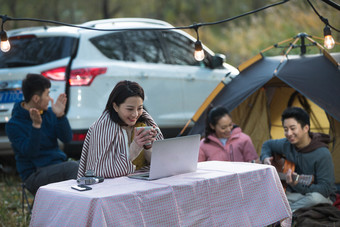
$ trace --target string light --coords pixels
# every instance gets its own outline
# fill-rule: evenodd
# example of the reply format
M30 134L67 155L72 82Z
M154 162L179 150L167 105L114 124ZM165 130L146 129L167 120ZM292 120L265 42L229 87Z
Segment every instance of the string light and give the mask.
M1 33L1 50L4 52L8 52L10 49L10 44L8 40L6 32L2 30Z
M335 46L335 42L331 34L331 30L329 26L327 24L324 29L324 45L327 49L331 49Z
M202 47L201 41L197 40L195 43L195 47L194 58L198 61L202 61L205 57L204 51Z
M87 27L76 25L64 23L56 21L39 19L29 18L11 18L6 15L0 15L1 20L2 18L1 37L1 50L5 52L9 51L11 47L6 33L3 28L4 23L6 20L25 21L29 21L49 23L66 26L79 28L81 29L85 29L101 31L115 31L138 30L163 30L186 29L195 29L197 34L197 40L195 43L195 59L201 62L204 58L204 51L202 47L202 44L198 37L198 27L203 26L214 25L231 21L232 20L264 10L268 8L283 4L290 0L283 0L283 1L271 4L260 8L237 16L214 22L196 24L188 26L179 27L159 28L149 28L127 29L100 29L92 27ZM333 47L335 43L331 35L330 26L334 31L340 32L340 31L328 24L328 20L319 15L318 13L309 0L307 0L313 9L320 18L326 25L323 33L328 34L329 31L329 35L325 36L325 48ZM335 3L327 0L322 0L326 3L339 10L340 10L340 6ZM327 31L325 30L327 26Z
M1 35L1 44L0 49L4 52L8 52L10 49L10 44L8 40L7 33L4 31L3 26L6 20L6 19L2 18L1 32L0 37Z
M199 40L199 36L198 29L200 25L196 24L194 24L194 29L196 33L197 37L195 44L195 48L194 57L197 61L202 61L205 57L204 50L203 50L201 41Z
M335 42L331 34L331 30L330 27L332 27L335 31L340 32L339 30L335 28L330 25L327 18L325 18L319 14L319 13L315 8L312 3L308 0L307 1L314 11L319 17L321 21L325 24L324 31L324 45L327 49L331 49L334 47L335 43ZM337 4L331 1L322 0L326 3L339 10L340 10L340 6Z
M186 29L196 29L200 26L216 25L217 24L228 22L235 19L248 15L279 5L287 2L290 0L284 0L279 2L268 5L263 7L243 14L233 17L219 21L213 22L196 24L188 26L179 27L163 28L152 28L124 29L100 29L92 27L87 27L69 24L56 21L39 19L31 18L11 18L6 16L8 15L0 15L0 17L2 20L2 25L6 20L25 21L30 21L48 23L65 26L74 27L82 29L85 29L101 31L115 31L138 30L163 30ZM204 51L202 47L202 43L201 43L198 38L195 44L195 60L197 54L197 59L201 59L200 61L204 59ZM8 36L4 33L4 38L5 36L7 37ZM10 47L9 42L8 45ZM198 36L198 31L197 34Z

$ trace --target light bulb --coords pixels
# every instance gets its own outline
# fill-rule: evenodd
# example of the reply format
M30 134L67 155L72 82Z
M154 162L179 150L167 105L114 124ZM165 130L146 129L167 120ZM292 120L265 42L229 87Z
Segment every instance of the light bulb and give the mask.
M327 49L331 49L335 46L335 42L332 36L331 35L327 35L326 37L325 35L324 41L324 45Z
M327 24L324 29L324 46L328 49L332 49L334 47L335 43L335 42L331 34L331 30L329 26Z
M10 44L8 40L6 41L1 41L1 51L6 52L8 52L10 49Z
M198 39L195 43L195 48L194 57L197 61L201 61L203 60L205 56L204 54L204 50L203 50L201 42Z
M0 49L4 52L8 52L10 49L10 44L8 40L7 35L5 31L1 31L1 47Z

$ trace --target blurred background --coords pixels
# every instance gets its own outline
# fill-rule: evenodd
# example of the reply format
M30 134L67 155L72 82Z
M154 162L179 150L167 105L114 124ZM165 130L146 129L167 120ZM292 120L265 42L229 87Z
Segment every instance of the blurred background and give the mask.
M280 0L166 0L40 0L0 0L0 15L6 15L12 18L32 18L57 21L72 24L80 24L92 20L127 17L137 17L158 19L166 21L176 27L183 26L189 26L195 23L205 23L218 21L234 17L271 4L281 2ZM236 67L262 50L281 41L294 37L303 32L313 36L323 38L323 30L325 25L315 13L306 0L290 0L283 4L246 16L225 23L209 26L199 27L200 40L214 52L224 54L228 63ZM28 226L30 218L27 214L27 203L22 211L21 198L22 194L20 180L17 175L0 174L0 226ZM332 7L321 0L310 0L319 13L335 28L340 29L340 11ZM4 26L5 30L25 27L46 25L53 26L53 24L27 21L7 21ZM335 41L340 43L340 33L332 29L332 34ZM266 54L275 55L281 53L284 49L273 49ZM318 48L307 48L307 54L317 52ZM336 45L330 52L340 52L340 45ZM195 31L189 29L185 31L196 37ZM295 48L291 53L300 54L300 48ZM33 202L33 197L29 194L29 202ZM340 0L331 0L337 4L340 5ZM322 40L314 39L322 44Z
M214 22L235 17L271 4L281 2L281 0L185 0L87 0L0 0L0 15L6 15L12 18L32 18L57 21L72 24L79 24L92 20L126 17L138 17L158 19L166 21L176 27L183 26L189 26L195 23L203 23ZM325 25L315 13L306 0L290 0L283 4L246 16L225 23L209 26L204 26L199 29L200 40L214 52L224 54L228 63L236 67L262 50L281 41L291 38L302 32L317 37L323 38L323 30ZM27 204L22 208L21 198L22 194L20 180L17 175L3 174L0 170L1 174L0 183L0 226L28 226L30 218L27 214ZM340 11L332 7L321 0L310 0L321 16L328 19L330 25L340 30ZM46 25L53 26L53 24L27 21L7 21L4 26L5 30L25 27ZM332 34L335 41L340 43L340 33L332 29ZM268 54L276 55L283 51L283 49L274 49ZM336 45L330 52L340 52L340 45ZM307 48L307 54L316 52L318 48ZM196 37L195 31L189 29L185 31ZM291 53L300 54L300 49L296 48ZM336 4L340 5L340 0L331 0ZM34 198L30 194L29 199L31 204ZM1 169L5 172L12 172L8 170ZM319 43L324 41L316 39Z
M91 20L125 17L140 17L164 20L175 26L187 26L197 23L214 22L237 16L242 14L280 1L266 0L185 0L148 0L144 1L136 0L71 0L32 0L28 1L22 0L0 0L0 14L15 18L33 18L51 20L73 24L79 24ZM243 62L267 47L276 43L293 37L302 32L317 37L323 37L324 24L315 13L306 0L290 0L283 4L272 7L265 10L224 23L210 26L204 26L199 29L200 40L215 52L227 55L226 61L236 67ZM340 30L340 11L320 0L310 0L321 16L328 19L330 25ZM26 21L8 21L5 25L5 30L23 27L44 25L43 23ZM332 30L333 37L336 42L340 41L340 33ZM330 52L336 52L340 51L338 44ZM317 50L313 48L307 48L307 54ZM196 37L193 30L185 30ZM336 4L340 5L340 0L332 0ZM321 43L321 40L315 40Z

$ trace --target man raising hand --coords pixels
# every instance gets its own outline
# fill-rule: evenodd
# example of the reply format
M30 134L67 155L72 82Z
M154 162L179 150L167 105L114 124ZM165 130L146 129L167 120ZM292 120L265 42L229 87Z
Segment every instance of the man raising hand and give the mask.
M59 147L58 143L58 139L65 143L71 141L72 137L72 132L68 121L65 115L65 107L67 100L66 94L61 94L55 104L49 95L51 84L49 80L43 76L38 74L28 74L22 83L22 89L24 97L24 101L15 104L12 113L12 117L6 125L6 132L14 150L17 169L21 178L25 183L28 190L34 195L37 191L39 187L51 183L71 179L76 179L78 168L78 162L68 162L66 155ZM48 108L50 100L52 103L52 108Z

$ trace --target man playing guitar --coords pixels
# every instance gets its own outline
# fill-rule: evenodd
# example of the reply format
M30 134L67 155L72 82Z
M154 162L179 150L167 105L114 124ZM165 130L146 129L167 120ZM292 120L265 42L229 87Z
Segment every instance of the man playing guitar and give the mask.
M286 171L285 178L287 185L286 193L292 212L300 208L312 206L321 203L326 203L333 204L336 198L335 196L336 186L335 188L334 168L331 154L328 149L328 144L330 140L328 135L310 132L310 118L306 111L298 107L288 107L283 113L281 118L286 139L268 140L263 144L261 154L261 161L265 164L274 164L275 160L274 157L278 154L290 162L294 164L295 171L291 168ZM310 182L306 183L299 180L298 175L308 175L313 176Z

